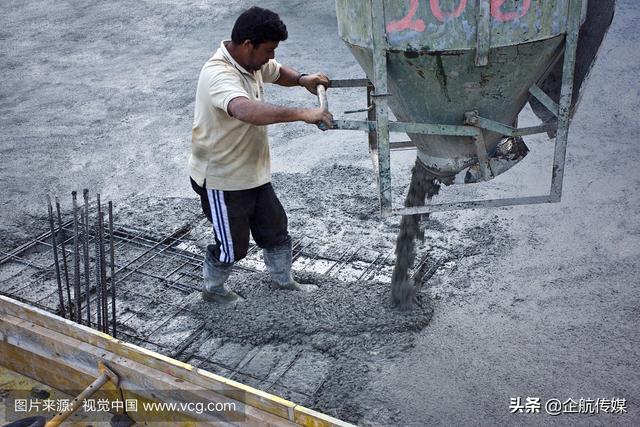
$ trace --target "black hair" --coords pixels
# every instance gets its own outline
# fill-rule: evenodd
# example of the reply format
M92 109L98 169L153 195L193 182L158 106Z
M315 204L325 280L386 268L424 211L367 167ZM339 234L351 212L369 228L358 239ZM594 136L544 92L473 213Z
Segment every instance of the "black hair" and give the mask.
M255 46L268 41L276 42L285 41L288 37L286 26L275 12L255 6L242 13L237 19L234 25L231 36L232 41L237 44L241 44L247 39Z

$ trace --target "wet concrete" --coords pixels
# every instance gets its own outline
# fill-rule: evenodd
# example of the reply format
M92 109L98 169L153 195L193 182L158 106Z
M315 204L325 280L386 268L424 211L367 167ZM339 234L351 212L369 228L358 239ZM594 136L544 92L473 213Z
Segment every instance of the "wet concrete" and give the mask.
M242 295L246 301L233 307L210 304L202 301L198 290L200 269L190 267L195 279L175 279L196 287L195 291L174 289L153 278L137 273L125 277L126 271L120 274L117 299L118 336L128 341L331 414L353 422L360 422L372 408L354 403L354 398L365 390L371 375L375 375L381 363L395 359L411 349L433 316L433 300L427 293L419 293L413 310L403 313L392 307L389 297L389 274L383 281L376 279L354 281L346 266L341 264L330 273L324 274L301 271L315 265L321 266L316 271L326 271L334 263L311 259L304 263L295 262L294 271L298 280L319 285L319 291L312 293L270 290L267 272L252 273L238 267L230 277L229 286ZM116 224L124 223L133 230L145 230L145 238L160 239L175 232L184 221L196 225L179 245L202 257L212 231L200 220L198 199L150 199L137 197L116 205ZM56 310L55 277L53 271L40 271L9 263L0 267L0 289ZM179 267L180 259L146 255L147 248L116 243L116 261L121 265L134 258L160 276ZM459 257L472 256L494 238L490 232L473 228L465 231L466 253L448 252L448 263L437 274L444 277ZM347 244L323 238L318 228L311 252L328 254L349 253ZM309 217L328 220L333 212L324 213L322 205L316 205L316 210L297 215L303 225L291 227L294 237L301 231L311 232ZM340 179L355 196L369 186L353 169L344 168L351 174ZM336 206L346 218L357 218L358 197ZM428 232L432 243L441 242L447 231L441 223L434 221ZM51 256L31 250L23 255L29 260L37 259L46 264ZM390 422L395 415L389 406L381 405L376 411ZM307 191L318 192L327 184L322 181L308 181ZM380 236L375 233L358 240L373 247ZM391 251L395 227L390 226L386 233L388 238L387 251ZM280 187L292 177L280 174L276 180ZM337 168L329 167L315 169L319 175ZM365 221L374 225L378 219L373 217ZM282 192L284 197L296 189ZM433 251L443 251L445 244ZM391 260L384 264L392 268ZM14 289L17 282L22 289ZM494 232L501 229L497 223Z
M399 332L393 323L424 322L429 312L419 311L420 318L392 318L377 297L389 290L373 281L371 293L329 280L326 290L335 286L315 314L312 305L283 296L289 307L269 298L269 307L283 308L297 334L286 335L287 323L267 307L262 319L273 324L273 332L264 325L239 326L240 341L226 322L222 334L203 339L180 354L191 362L364 425L509 425L638 424L640 394L639 315L640 206L637 139L640 101L637 84L640 67L637 51L640 8L634 0L622 0L571 127L563 201L559 204L434 214L416 251L442 262L420 292L433 316L424 329ZM192 1L90 2L44 0L12 3L3 8L0 53L4 81L0 89L0 150L0 229L5 250L47 229L44 192L64 194L87 186L117 204L120 222L148 229L161 238L189 221L195 222L194 246L201 251L211 239L211 230L199 219L199 203L189 187L186 170L197 72L223 37L227 37L237 11L250 2ZM289 214L292 235L315 237L310 250L330 254L362 245L380 251L392 250L398 230L398 218L380 219L377 208L377 191L364 135L358 132L322 133L302 123L270 127L275 188ZM333 0L312 2L269 0L259 4L282 12L291 37L277 49L278 59L305 72L322 70L337 78L358 78L364 75L337 36ZM489 184L445 188L435 199L445 201L542 193L547 190L553 148L543 135L525 138L531 150L524 162ZM510 396L570 399L627 398L628 414L554 417L543 414L509 414ZM179 311L157 306L164 300L177 299L198 307L197 294L174 293L140 278L138 288L154 298L137 302L156 318L132 316L127 325L149 331L144 322L168 328L152 337L159 342L177 344L188 335L189 321L168 323ZM416 153L393 152L394 205L403 204ZM335 112L364 107L363 90L329 90L330 106ZM301 89L266 88L269 101L289 105L315 105L315 100ZM16 267L0 274L14 291L28 278L28 273ZM254 278L255 289L238 275L234 283L245 291L265 299L262 276ZM336 334L294 317L306 314L338 325ZM388 339L387 347L364 328L375 327ZM38 286L55 288L55 276L42 276ZM531 112L525 111L519 119L522 126L535 125ZM364 309L382 310L380 323ZM355 310L354 335L349 335L351 310ZM264 308L256 299L252 316ZM219 317L203 308L200 316ZM133 306L138 297L124 295Z
M418 307L407 314L400 315L389 305L388 283L372 282L348 283L308 274L297 275L298 280L319 285L320 289L312 294L287 291L273 291L269 289L270 278L264 273L243 274L235 273L229 285L246 299L232 308L207 305L196 299L186 308L202 315L209 333L186 350L185 354L195 350L211 363L214 371L234 373L234 378L351 421L356 422L363 417L362 409L350 405L354 395L366 387L366 380L370 367L376 360L392 358L412 347L417 332L427 326L432 314L431 306L425 297ZM224 345L210 353L201 350L200 346L219 338ZM242 360L254 347L260 352L251 358L251 363L242 364ZM197 365L200 359L186 359Z
M423 215L406 215L402 217L395 250L396 259L391 284L391 300L394 306L404 310L412 308L416 290L416 286L409 274L409 270L414 264L416 257L415 243L417 239L424 240L424 233L420 230L422 220L428 220L429 214ZM430 200L439 190L440 186L436 181L436 177L429 173L422 165L420 161L416 159L416 163L412 170L411 180L405 202L405 207L415 207L424 206L426 200Z

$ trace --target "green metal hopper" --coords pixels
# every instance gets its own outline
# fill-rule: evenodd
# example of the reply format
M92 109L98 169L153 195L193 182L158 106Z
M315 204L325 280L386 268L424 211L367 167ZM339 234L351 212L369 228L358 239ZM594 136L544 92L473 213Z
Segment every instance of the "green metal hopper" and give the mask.
M587 0L336 0L339 33L367 75L367 80L334 81L332 87L368 85L369 116L367 121L337 120L334 128L367 130L370 136L370 148L375 159L379 181L382 214L403 214L476 207L483 207L559 201L562 187L562 175L574 87L574 72L580 25L587 17ZM557 133L553 181L550 193L545 196L437 205L407 209L392 209L389 152L389 131L407 132L422 164L447 184L460 172L475 165L485 181L506 170L496 158L499 144L509 138L544 132ZM543 124L530 128L517 129L517 116L531 98L535 104L536 113L543 118ZM557 85L542 85L559 65L561 69L560 76L554 75ZM602 41L601 36L587 65L587 72ZM605 0L606 5L612 17L614 0ZM610 23L610 18L597 32L603 36ZM387 108L391 109L398 122L389 121ZM587 73L578 77L576 94Z

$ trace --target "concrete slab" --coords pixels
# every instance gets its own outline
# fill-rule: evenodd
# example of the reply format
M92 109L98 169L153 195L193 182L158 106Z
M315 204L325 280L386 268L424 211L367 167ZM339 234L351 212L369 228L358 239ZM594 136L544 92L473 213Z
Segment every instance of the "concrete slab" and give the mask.
M397 330L371 322L385 333L386 347L362 332L346 339L352 346L342 346L354 317L346 313L366 298L347 304L333 301L311 315L346 324L337 334L307 324L289 345L315 349L335 365L316 398L290 393L293 399L362 425L637 425L640 421L640 336L639 319L640 206L637 138L640 133L639 55L640 6L634 0L619 0L617 13L570 131L564 197L561 204L433 215L419 252L447 260L423 289L423 296L433 304L433 320L421 330ZM44 193L66 194L86 186L114 202L127 221L148 229L157 225L160 236L200 208L189 186L186 170L197 72L222 38L227 38L237 12L250 3L207 0L116 2L36 0L5 5L0 21L0 61L4 78L0 90L0 178L0 226L4 248L10 248L47 229ZM288 211L292 234L315 236L314 250L338 251L363 245L385 253L392 249L399 220L379 218L376 189L363 133L328 134L299 123L270 127L274 169L273 184ZM280 12L289 29L290 39L278 48L278 60L306 72L321 70L336 78L361 78L363 74L339 39L332 0L311 2L268 0L259 4ZM539 193L547 188L552 147L542 136L525 139L532 151L524 162L488 185L445 187L439 200ZM551 399L627 399L628 413L562 416L509 413L511 397ZM226 373L217 362L237 366L254 346L227 342L210 356L213 362L200 367ZM401 204L414 152L393 153L394 201ZM288 105L315 105L315 99L300 89L267 88L268 101ZM365 97L360 91L329 91L330 104L335 112L363 107ZM378 315L355 310L358 323ZM243 327L243 339L264 339L268 331L251 337ZM529 110L520 117L524 126L534 120ZM257 310L257 320L278 322ZM368 299L384 298L375 286ZM271 336L281 344L287 337L279 333ZM257 289L252 295L262 299L267 292Z

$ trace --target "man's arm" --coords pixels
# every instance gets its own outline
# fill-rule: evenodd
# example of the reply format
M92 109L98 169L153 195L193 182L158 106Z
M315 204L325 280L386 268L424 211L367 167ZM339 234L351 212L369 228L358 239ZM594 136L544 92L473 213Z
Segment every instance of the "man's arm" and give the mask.
M328 88L330 85L330 79L325 75L321 73L317 73L308 75L303 75L295 70L285 66L280 66L280 76L276 82L274 83L286 87L299 86L303 86L310 92L317 95L316 89L318 85L323 85Z
M228 105L228 111L230 115L244 122L259 126L285 122L302 121L312 124L316 124L323 122L328 128L332 128L332 122L333 118L331 114L319 108L310 109L302 108L292 108L279 106L257 101L253 101L245 97L238 97L231 100Z

